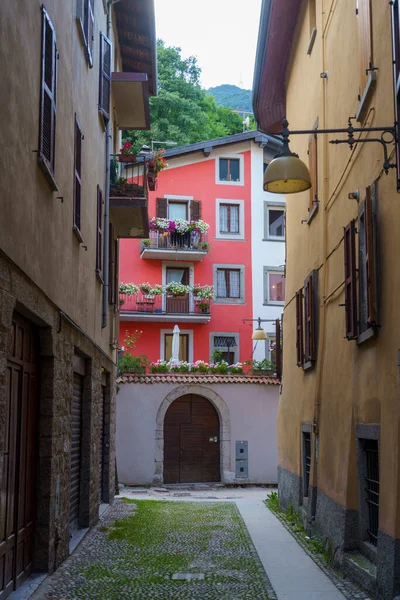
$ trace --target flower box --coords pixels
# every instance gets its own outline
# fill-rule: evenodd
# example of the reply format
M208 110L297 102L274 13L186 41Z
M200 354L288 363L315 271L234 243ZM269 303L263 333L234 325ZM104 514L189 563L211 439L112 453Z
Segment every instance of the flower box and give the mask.
M119 162L124 163L136 163L137 157L137 155L129 153L125 153L123 154L119 154L118 157Z

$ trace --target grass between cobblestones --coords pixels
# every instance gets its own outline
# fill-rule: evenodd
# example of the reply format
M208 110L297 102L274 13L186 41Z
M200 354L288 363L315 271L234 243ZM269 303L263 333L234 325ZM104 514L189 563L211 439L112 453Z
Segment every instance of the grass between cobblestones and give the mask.
M67 600L138 600L142 599L255 600L272 600L276 598L238 510L234 503L190 502L177 502L146 500L125 501L115 514L119 518L108 521L94 532L92 540L84 541L77 554L65 568L58 581L54 581L51 592L46 598L60 598ZM174 574L180 576L187 574L201 574L202 579L173 579Z

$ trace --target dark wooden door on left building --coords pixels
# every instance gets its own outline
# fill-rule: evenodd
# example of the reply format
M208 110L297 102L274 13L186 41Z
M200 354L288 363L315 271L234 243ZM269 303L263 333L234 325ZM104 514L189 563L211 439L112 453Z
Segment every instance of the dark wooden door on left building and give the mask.
M0 524L0 599L3 600L22 584L32 571L33 557L33 544L36 508L35 503L35 494L37 419L38 377L37 351L38 345L37 333L33 325L21 315L14 314L9 337L6 382L5 422L3 453L3 467L1 481Z

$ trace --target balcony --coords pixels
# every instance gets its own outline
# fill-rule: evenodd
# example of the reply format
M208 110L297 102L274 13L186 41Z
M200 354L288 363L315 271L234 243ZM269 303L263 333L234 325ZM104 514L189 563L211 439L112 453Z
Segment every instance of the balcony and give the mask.
M177 260L197 262L202 261L209 251L209 245L207 241L207 234L203 234L196 231L187 232L182 234L174 232L165 233L158 231L150 231L149 239L143 241L141 245L140 255L142 259L171 260Z
M110 217L114 228L115 234L118 238L146 238L149 234L149 227L147 203L147 174L145 160L141 157L120 154L122 155L111 155L110 170ZM127 160L135 162L124 162Z
M168 293L158 296L138 294L132 295L120 294L120 321L148 321L206 323L210 322L211 316L211 300L197 300L191 291L190 293L183 296L174 296Z

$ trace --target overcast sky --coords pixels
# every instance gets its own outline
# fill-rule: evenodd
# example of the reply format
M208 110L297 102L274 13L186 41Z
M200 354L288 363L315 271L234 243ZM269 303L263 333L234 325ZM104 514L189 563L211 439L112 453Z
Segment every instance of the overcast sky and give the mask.
M206 89L222 84L234 84L247 89L252 89L253 74L261 5L261 0L203 0L199 2L195 0L155 0L157 37L163 39L168 46L181 46L183 57L195 55L202 70L201 84Z

